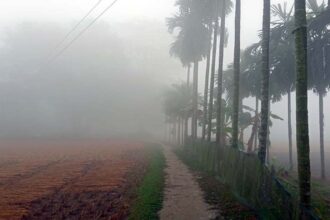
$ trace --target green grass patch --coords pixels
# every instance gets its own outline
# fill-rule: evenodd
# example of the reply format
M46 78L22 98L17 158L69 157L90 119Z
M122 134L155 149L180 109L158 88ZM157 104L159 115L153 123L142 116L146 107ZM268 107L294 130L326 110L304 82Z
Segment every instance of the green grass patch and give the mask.
M150 162L145 176L137 192L137 198L131 213L129 217L130 220L150 220L159 219L158 213L162 206L164 186L164 178L165 158L161 146L153 144L153 145L147 146L148 157Z
M311 181L312 199L312 205L314 213L322 219L330 219L330 186L327 182L316 179L312 179ZM286 173L278 172L278 176L283 185L288 189L291 194L298 198L299 189L298 186L299 186L297 173L294 172L290 173Z

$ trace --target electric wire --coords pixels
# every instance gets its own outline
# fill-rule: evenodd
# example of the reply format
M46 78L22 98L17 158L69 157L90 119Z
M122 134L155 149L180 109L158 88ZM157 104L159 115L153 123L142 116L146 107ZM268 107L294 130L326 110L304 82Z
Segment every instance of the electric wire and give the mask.
M60 56L82 36L91 26L95 23L109 10L115 5L115 3L119 1L120 0L115 0L107 7L87 26L81 31L80 31L78 35L71 40L67 45L54 56L50 62L57 59Z

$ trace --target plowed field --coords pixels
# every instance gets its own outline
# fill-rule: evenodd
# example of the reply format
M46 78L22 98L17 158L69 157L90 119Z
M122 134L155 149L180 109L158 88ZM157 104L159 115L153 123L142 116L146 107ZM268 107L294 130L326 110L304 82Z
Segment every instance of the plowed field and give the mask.
M143 143L117 140L87 140L0 140L0 219L121 219L127 217L132 199L132 191L142 177L147 165L147 159Z

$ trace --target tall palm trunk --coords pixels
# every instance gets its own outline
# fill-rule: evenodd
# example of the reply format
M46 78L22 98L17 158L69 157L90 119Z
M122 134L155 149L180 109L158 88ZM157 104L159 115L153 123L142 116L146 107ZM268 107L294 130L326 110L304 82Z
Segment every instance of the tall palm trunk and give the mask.
M194 105L195 107L194 102L194 86L195 88L194 73L193 75L192 90L192 112L190 125L191 127L190 131L191 133L191 138L194 139L194 120L195 114Z
M236 0L235 23L235 35L234 56L234 69L233 88L234 92L233 93L233 103L232 124L232 145L234 148L238 148L238 135L239 131L238 127L239 109L239 91L240 69L240 49L241 21L241 0Z
M191 66L192 65L188 64L187 73L187 84L188 88L190 84L190 74Z
M203 113L204 113L203 118L202 138L204 140L205 140L206 134L207 114L208 96L209 85L209 81L210 63L211 54L212 38L212 22L209 26L210 30L210 39L208 47L208 52L206 62L207 65L206 66L205 83L204 94ZM209 127L210 129L210 126Z
M253 143L254 145L254 151L256 150L257 146L257 140L258 134L257 136L258 131L259 121L259 101L257 95L256 98L256 103L255 112L254 123L253 123L251 135L248 142L247 148L247 152L249 153L253 151Z
M172 133L170 132L172 132L171 125L172 124L168 123L168 142L170 145L171 141L171 137Z
M217 116L216 137L216 141L217 143L222 145L224 143L221 143L222 137L221 139L222 133L222 97L223 77L223 68L224 52L225 36L226 26L225 28L226 22L226 0L223 0L221 15L221 23L220 38L219 53L219 57L218 78L218 84L217 105Z
M289 148L289 160L290 170L294 169L293 168L293 157L292 140L292 127L291 110L291 88L289 88L287 92L288 96L288 132Z
M310 209L311 205L310 164L309 130L308 119L308 95L307 93L308 89L307 60L307 32L306 9L306 0L295 0L295 36L296 58L296 119L298 163L299 189L301 211L300 212L302 220L304 217L304 209Z
M167 142L167 136L168 138L167 131L168 131L167 126L167 116L165 115L164 131L164 142Z
M256 129L254 139L254 151L258 150L257 149L258 139L259 123L259 99L257 95L256 97L256 101L255 116L256 117L255 120L255 125Z
M188 136L188 120L189 118L186 114L184 125L184 144L187 144Z
M217 36L219 25L219 21L217 16L216 15L215 26L214 24L213 42L212 61L211 69L210 86L210 96L208 114L208 123L209 127L207 136L207 140L211 142L212 130L213 106L214 94L215 68L216 63L217 45L217 40L218 42Z
M320 148L321 166L321 178L324 179L326 178L325 171L325 165L324 148L324 110L323 97L323 93L319 94L319 121L320 139Z
M270 74L269 59L270 22L270 0L264 0L263 24L262 37L262 74L261 97L261 119L259 135L259 147L258 156L261 162L265 165L267 148L269 117L269 78Z
M193 111L192 128L192 136L195 141L197 138L197 129L198 111L198 74L199 62L195 60L194 65L193 83Z
M191 69L191 65L189 62L187 70L187 86L189 90L190 87L190 75ZM186 138L188 138L188 130L189 116L187 116L186 121L186 127L187 125L186 130ZM191 133L192 131L192 126L191 128Z
M184 145L185 141L185 121L183 116L181 119L181 129L182 127L181 134L181 141L182 139L181 144Z
M252 152L253 141L254 142L256 141L257 133L257 129L259 122L258 118L256 116L254 123L252 127L252 130L251 135L248 141L247 148L247 152L250 153Z
M270 126L268 126L267 134L267 155L266 159L267 159L266 161L269 165L270 161L270 149L271 145L270 136ZM269 98L268 104L268 125L270 124L270 119L271 121L270 117L271 111L270 113L271 105L271 99ZM269 89L269 97L272 96L270 94L270 90L272 89Z
M181 143L181 118L179 117L178 116L177 123L178 128L177 133L177 142L179 146Z
M176 127L175 118L172 124L172 128L173 126L172 131L172 144L175 145L176 141Z
M167 131L168 135L168 140L167 140L169 144L171 141L171 126L170 122L168 122L167 127L168 133Z

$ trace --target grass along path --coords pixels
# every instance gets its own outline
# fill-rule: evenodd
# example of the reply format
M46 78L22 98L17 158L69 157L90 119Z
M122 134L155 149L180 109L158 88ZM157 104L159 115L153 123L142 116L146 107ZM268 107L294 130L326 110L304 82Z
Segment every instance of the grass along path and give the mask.
M165 160L163 152L161 146L152 145L147 147L149 155L150 163L148 169L144 178L137 192L137 198L136 200L129 218L131 220L151 220L158 219L158 213L162 206L164 185L164 176Z

